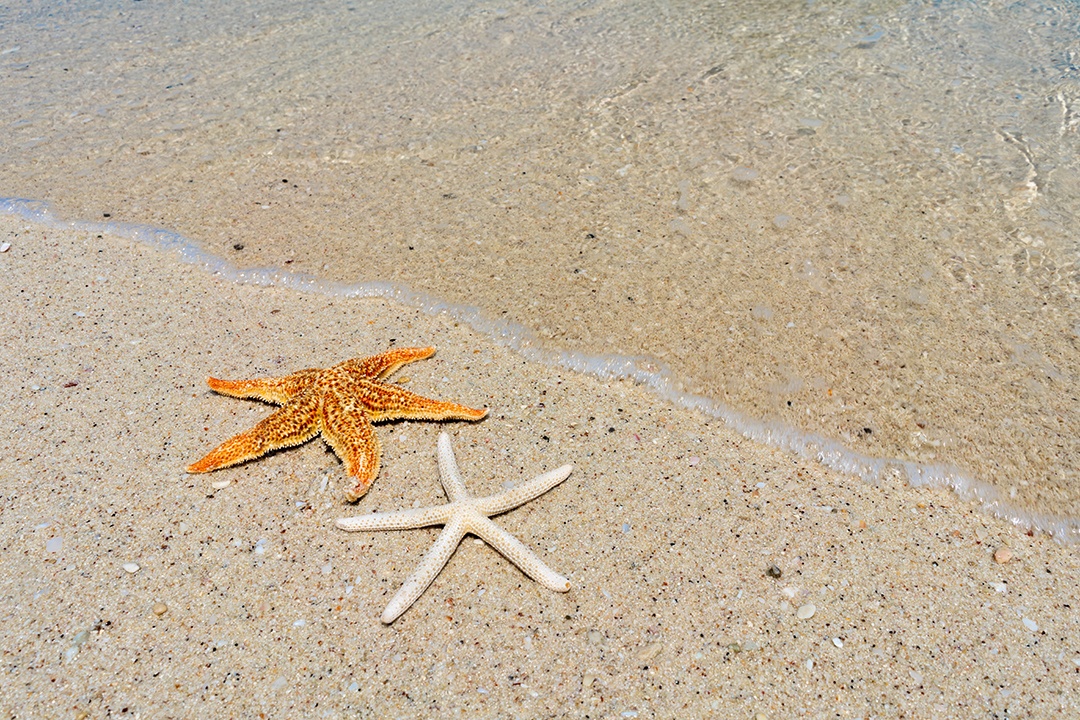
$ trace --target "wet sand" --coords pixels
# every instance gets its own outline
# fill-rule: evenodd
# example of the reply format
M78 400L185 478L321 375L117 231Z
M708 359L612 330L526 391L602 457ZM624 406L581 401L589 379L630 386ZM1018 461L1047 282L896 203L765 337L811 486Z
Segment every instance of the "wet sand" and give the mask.
M0 218L3 363L10 400L0 424L7 443L0 456L4 681L0 707L8 716L141 717L664 717L712 712L721 717L1075 715L1080 562L1075 551L1041 534L1027 535L941 490L910 488L892 475L871 486L747 439L700 414L670 406L640 386L563 373L529 362L444 316L429 316L380 300L348 300L231 283L122 237L49 228L5 215ZM382 424L383 467L369 494L354 506L343 503L344 473L321 439L210 475L187 475L183 466L270 412L269 406L211 394L203 378L273 375L408 345L436 345L439 353L400 372L413 392L492 408L483 422ZM338 531L336 517L442 502L434 448L439 431L449 431L467 485L481 495L568 462L576 467L565 484L496 520L573 583L566 595L544 590L490 549L467 539L421 599L390 627L378 621L385 604L433 541L438 529L364 534Z

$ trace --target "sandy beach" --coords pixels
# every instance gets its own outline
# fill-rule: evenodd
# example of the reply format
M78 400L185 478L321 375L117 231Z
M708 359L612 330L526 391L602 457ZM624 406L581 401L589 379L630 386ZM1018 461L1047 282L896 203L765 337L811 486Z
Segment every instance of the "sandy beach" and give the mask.
M748 440L719 423L666 404L641 387L555 371L522 358L442 316L430 316L382 301L330 299L298 291L233 284L124 237L50 228L5 215L0 220L4 368L10 399L0 423L8 443L0 456L4 681L0 708L11 717L446 717L537 718L1070 716L1078 709L1080 566L1075 550L990 517L945 491L910 488L894 477L872 486ZM365 498L346 505L343 467L321 439L209 475L187 475L183 468L219 442L269 414L269 406L210 393L204 378L277 375L409 345L436 345L437 354L398 373L415 393L491 408L481 423L389 423L376 428L384 447L382 471ZM466 483L475 494L490 494L568 462L575 467L566 483L496 520L573 584L565 595L543 589L488 547L467 537L428 591L392 626L378 620L383 607L439 533L438 529L348 534L333 527L337 517L441 503L435 448L439 431L449 432Z
M61 11L35 0L0 35L0 122L11 134L0 150L0 196L47 201L61 218L148 224L174 231L236 266L285 268L340 282L394 282L525 325L550 347L589 353L644 355L665 363L688 388L745 414L831 438L853 453L917 464L913 477L955 487L991 486L1004 501L997 511L1076 539L1080 514L1080 264L1075 245L1080 193L1080 101L1068 76L1079 12L1030 3L944 4L929 15L920 3L813 4L601 3L398 3L391 7L248 0L225 7L204 0L175 7L112 2Z
M1073 5L1035 2L891 3L420 2L49 3L31 0L0 12L0 304L5 392L1 449L0 712L19 718L927 718L1080 717L1080 252L1080 123ZM212 393L205 379L278 376L405 347L438 347L391 378L414 393L490 410L482 422L383 422L381 471L365 497L347 504L345 467L322 438L203 476L183 468L274 411L271 405ZM571 583L568 593L549 591L481 541L467 536L428 589L391 625L379 616L440 534L440 528L345 533L337 519L444 503L435 445L447 432L468 491L492 496L568 463L567 480L494 520Z

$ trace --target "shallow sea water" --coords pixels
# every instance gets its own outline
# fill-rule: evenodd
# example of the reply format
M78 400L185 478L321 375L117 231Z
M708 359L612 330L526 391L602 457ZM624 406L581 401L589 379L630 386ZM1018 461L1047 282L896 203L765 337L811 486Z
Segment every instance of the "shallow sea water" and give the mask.
M61 10L33 1L0 16L0 195L48 203L5 202L4 209L48 222L79 221L166 242L209 267L250 281L307 282L324 292L394 295L434 311L447 309L535 359L652 383L664 397L722 416L753 437L787 446L869 480L891 466L916 483L944 484L979 497L990 510L1071 539L1080 537L1080 260L1080 7L1073 3L550 3L286 3L267 0L226 5L99 2Z

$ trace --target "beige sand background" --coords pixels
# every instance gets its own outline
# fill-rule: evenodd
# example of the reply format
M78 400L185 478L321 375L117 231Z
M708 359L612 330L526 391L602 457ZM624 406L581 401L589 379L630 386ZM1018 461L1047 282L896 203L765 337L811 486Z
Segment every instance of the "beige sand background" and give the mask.
M1078 560L1075 550L992 519L944 490L912 489L890 476L875 487L754 442L629 383L610 383L533 364L441 316L431 317L379 300L346 300L230 283L126 238L53 228L2 215L0 277L5 400L0 457L1 712L10 717L342 717L616 718L727 717L1046 717L1078 714ZM203 377L282 374L400 345L438 345L438 354L403 371L413 391L492 408L482 423L399 423L381 426L384 466L369 494L353 507L342 503L343 469L321 439L243 466L203 476L187 476L182 468L224 438L268 414L267 406L208 393ZM567 595L543 590L490 549L467 538L428 592L392 627L378 621L383 607L439 531L341 533L332 524L340 516L441 502L434 447L439 430L449 431L468 487L485 494L567 462L576 468L564 485L497 520L574 583ZM1013 558L1001 565L991 555L1005 548ZM817 608L808 620L796 616L806 603Z
M962 488L976 481L996 487L1012 515L1077 538L1080 513L1080 264L1075 238L1080 216L1080 136L1075 3L768 2L396 3L281 2L103 3L65 7L35 0L10 9L0 30L0 194L49 201L63 218L147 223L174 230L238 265L284 267L344 282L395 281L530 327L551 346L599 354L645 354L669 365L687 387L745 413L831 438L855 453L918 464L923 477Z

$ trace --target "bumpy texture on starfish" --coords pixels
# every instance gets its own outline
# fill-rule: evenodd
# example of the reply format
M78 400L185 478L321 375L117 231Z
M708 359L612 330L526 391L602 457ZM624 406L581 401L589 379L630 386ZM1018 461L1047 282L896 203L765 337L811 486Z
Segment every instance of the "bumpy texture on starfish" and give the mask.
M431 356L436 348L404 348L365 358L355 358L324 369L306 369L282 378L230 381L208 378L208 385L218 393L241 398L255 398L283 406L250 430L227 440L203 458L186 469L192 473L207 472L257 458L272 450L301 444L320 433L346 466L347 473L356 480L354 487L346 493L346 500L353 501L365 494L379 471L381 448L371 422L404 419L431 420L479 420L487 414L486 410L426 398L381 381L405 364Z
M441 479L450 501L447 505L385 513L376 513L337 520L337 527L349 531L364 531L408 529L440 524L445 526L435 543L388 604L381 617L382 623L391 624L415 602L443 568L465 534L471 533L480 537L520 568L524 573L549 589L564 593L570 589L569 581L546 566L537 556L518 540L490 520L489 516L500 514L535 499L566 479L574 467L565 465L496 495L480 498L470 497L460 476L448 434L441 432L438 443L438 454Z

